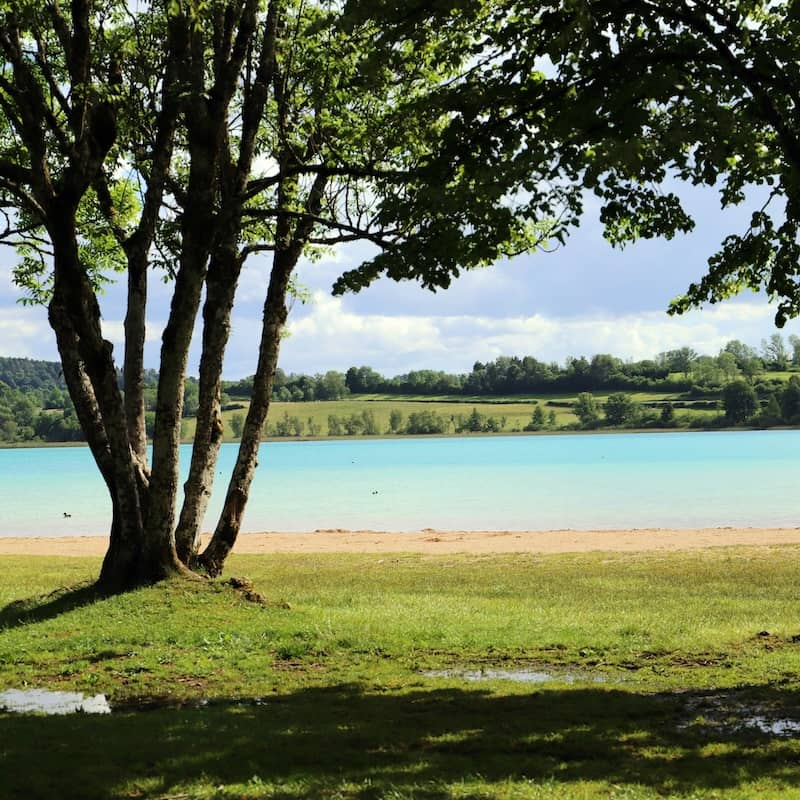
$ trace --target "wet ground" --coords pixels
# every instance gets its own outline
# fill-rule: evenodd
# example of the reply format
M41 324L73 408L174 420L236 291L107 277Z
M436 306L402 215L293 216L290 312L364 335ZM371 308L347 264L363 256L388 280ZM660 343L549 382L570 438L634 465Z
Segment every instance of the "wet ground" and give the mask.
M62 715L74 713L101 714L110 714L111 709L105 695L99 694L92 697L88 697L80 693L49 691L40 689L10 689L0 693L0 710L15 713L36 713L50 715Z
M726 734L735 735L749 730L773 737L800 738L800 707L777 708L753 699L737 691L686 694L683 710L677 721L678 729L706 732L713 735ZM80 693L52 691L40 689L10 689L0 693L0 712L25 714L62 715L75 713L94 714L108 714L113 710L105 695L86 696ZM483 681L504 680L530 684L591 682L589 683L613 683L606 674L563 670L556 668L550 670L474 668L454 668L422 671L421 676L429 678L457 679L473 683ZM120 707L120 711L144 711L163 708L165 704L149 702L127 703ZM263 698L240 699L239 704L260 706L267 703ZM202 699L190 705L196 708L212 707L216 702ZM671 693L672 698L680 697L681 693Z
M553 669L549 670L476 668L453 668L455 669L429 670L420 672L424 677L437 678L462 679L471 682L498 680L514 681L523 683L542 684L550 682L574 683L579 682L604 683L608 681L608 677L604 674Z

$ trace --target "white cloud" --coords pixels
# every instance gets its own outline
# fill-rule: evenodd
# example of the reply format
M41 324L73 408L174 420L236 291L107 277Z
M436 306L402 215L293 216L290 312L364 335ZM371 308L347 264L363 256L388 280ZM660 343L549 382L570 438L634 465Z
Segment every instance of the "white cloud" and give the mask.
M11 306L0 309L0 355L22 357L52 359L57 357L54 337L47 321L45 309L36 307Z
M120 320L114 320L102 319L101 323L103 336L114 344L123 345L125 340L124 331L124 322ZM145 339L146 343L151 343L159 340L163 331L164 323L156 322L146 322Z
M390 374L426 367L454 372L469 370L475 360L490 360L501 355L532 355L544 361L563 362L567 356L607 352L625 359L649 358L662 351L689 346L702 353L715 354L733 337L755 346L775 330L772 321L775 310L762 301L729 303L676 317L653 311L619 315L605 314L577 317L557 317L538 314L505 318L458 315L440 316L420 315L357 314L347 310L342 300L317 292L313 304L289 326L291 335L283 345L281 364L288 371L312 372L365 364ZM800 322L789 323L782 333L800 333Z
M388 375L426 368L457 372L469 371L475 360L487 361L502 355L531 355L543 361L563 363L565 357L607 352L626 359L649 358L662 351L687 345L702 353L715 354L733 337L756 347L775 330L773 323L774 310L761 297L718 305L680 317L669 317L659 310L617 314L607 311L589 315L517 314L506 316L487 315L411 313L404 309L396 313L351 311L346 300L317 291L310 306L297 305L290 316L290 336L282 346L281 367L287 371L314 373L366 364ZM55 341L43 308L0 307L0 355L58 360ZM260 302L256 311L235 310L224 376L234 379L254 372L261 329ZM147 324L146 365L157 367L163 319ZM104 334L116 344L117 359L121 357L123 324L118 317L103 321ZM189 369L196 375L200 341L195 335ZM800 334L800 320L789 322L781 334Z

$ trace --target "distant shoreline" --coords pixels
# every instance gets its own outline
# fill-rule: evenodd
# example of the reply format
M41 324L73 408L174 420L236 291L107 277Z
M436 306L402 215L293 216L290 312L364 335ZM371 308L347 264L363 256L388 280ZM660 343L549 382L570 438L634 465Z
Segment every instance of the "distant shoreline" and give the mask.
M262 437L261 443L390 440L419 439L424 440L474 438L564 436L607 436L617 434L713 433L722 432L751 432L797 430L800 426L786 425L763 427L756 427L742 426L688 428L690 427L660 428L612 428L569 430L511 431L424 434L391 434L340 436L315 436ZM31 449L88 447L88 442L31 442L0 442L0 449ZM239 444L239 439L223 439L223 444ZM181 440L181 445L192 445L193 439Z
M490 531L439 531L431 529L403 532L324 530L302 533L263 532L240 535L233 553L246 554L393 553L414 553L426 555L470 554L479 555L524 553L541 554L596 552L664 552L738 546L800 545L800 527L794 528L719 528L606 530ZM103 556L107 546L107 536L41 537L0 537L0 555L49 556Z

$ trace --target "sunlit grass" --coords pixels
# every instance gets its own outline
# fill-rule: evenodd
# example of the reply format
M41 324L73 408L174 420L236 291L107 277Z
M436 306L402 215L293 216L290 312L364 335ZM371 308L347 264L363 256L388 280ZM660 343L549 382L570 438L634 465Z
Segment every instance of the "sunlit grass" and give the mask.
M539 405L547 416L552 411L555 416L555 424L545 426L544 433L576 426L578 421L569 404L575 403L576 393L560 393L543 395L496 397L490 399L485 397L402 395L360 395L356 398L331 401L291 402L272 402L267 424L273 424L285 415L298 418L303 424L303 435L308 435L314 425L323 437L329 434L328 419L330 415L343 418L368 412L372 414L381 435L390 435L390 414L399 410L405 423L411 414L423 411L433 411L447 420L454 420L460 415L466 418L475 408L483 417L504 418L503 433L521 432L530 421L535 407ZM666 402L678 402L679 393L631 392L631 396L637 403ZM236 400L243 407L222 412L226 441L235 441L230 419L235 415L245 415L249 404L247 400ZM676 408L676 419L679 423L686 420L709 419L716 414L704 409ZM184 439L189 440L194 436L195 418L186 418L183 424ZM594 393L595 400L600 407L607 401L609 392ZM455 424L449 426L449 433L455 432Z
M731 798L800 796L800 742L712 724L708 712L691 710L707 696L764 707L793 718L800 716L800 619L797 613L797 565L800 547L753 547L676 553L480 556L373 555L369 554L233 556L228 571L249 576L268 602L250 603L226 586L173 582L102 600L62 591L88 580L100 567L97 559L2 557L0 593L0 688L30 686L107 694L116 710L110 717L22 718L0 714L0 751L5 765L0 797L561 798ZM458 669L520 669L551 670L553 682L539 686L496 679L478 684L465 681ZM425 678L422 670L449 670L451 677Z

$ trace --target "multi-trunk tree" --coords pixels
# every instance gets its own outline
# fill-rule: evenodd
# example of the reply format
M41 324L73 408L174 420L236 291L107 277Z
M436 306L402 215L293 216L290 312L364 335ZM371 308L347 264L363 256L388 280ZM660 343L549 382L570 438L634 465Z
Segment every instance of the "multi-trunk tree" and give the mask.
M453 14L447 25L420 26L414 36L382 37L379 17L342 11L339 4L298 0L158 0L140 7L114 0L16 0L0 3L0 199L7 223L3 238L24 256L15 276L32 301L46 303L71 397L111 499L113 521L99 585L111 591L200 568L217 575L238 534L257 460L296 265L307 249L362 239L380 248L375 270L417 279L430 288L446 285L457 272L536 245L540 233L530 207L497 187L492 174L441 161L442 137L453 115L441 100L472 71L475 54L484 49L477 18ZM271 259L253 392L222 511L209 546L199 553L199 538L221 441L220 378L238 279L246 258L264 252ZM163 270L173 286L170 313L163 332L152 454L145 436L143 358L149 279L153 270ZM197 429L187 482L179 487L180 424L189 346L199 317L202 334ZM121 389L112 345L103 338L98 290L110 269L124 272L128 287Z
M561 242L581 215L586 190L600 196L607 235L614 243L689 230L694 224L667 179L718 186L723 205L757 201L748 230L729 236L703 276L673 308L722 299L744 287L763 288L779 299L778 321L800 311L800 124L795 103L800 91L798 4L729 0L565 0L545 3L495 0L389 3L378 0L158 0L137 5L118 0L0 0L0 207L7 221L0 238L22 252L17 278L32 300L47 304L72 399L114 507L110 544L99 581L110 590L201 567L217 574L238 533L256 462L296 265L309 248L361 239L378 247L377 256L340 277L334 291L359 290L381 275L444 288L459 271L534 247L546 235ZM197 544L221 439L220 376L239 274L246 259L258 252L271 259L254 391L223 510L209 547L201 554ZM163 339L151 457L145 439L143 349L149 276L162 269L174 288ZM178 465L181 408L190 340L200 317L202 336L197 431L188 480L180 493ZM129 286L121 392L112 347L102 336L97 289L111 269L123 272Z

